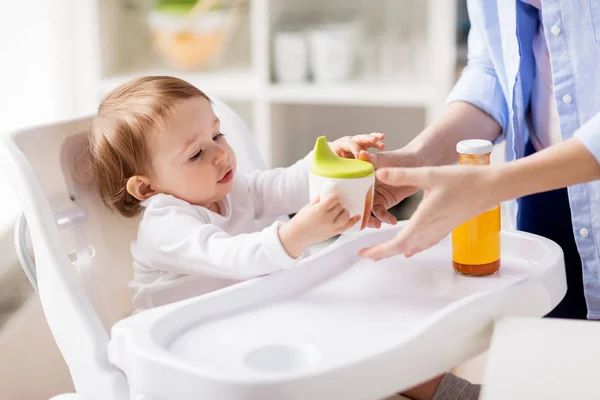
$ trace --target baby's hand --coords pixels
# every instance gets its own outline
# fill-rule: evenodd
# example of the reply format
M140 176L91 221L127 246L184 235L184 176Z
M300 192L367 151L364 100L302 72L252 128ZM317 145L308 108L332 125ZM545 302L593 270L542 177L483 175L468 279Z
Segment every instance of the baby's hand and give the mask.
M385 137L385 133L372 133L366 134L343 137L332 142L330 146L332 149L338 156L346 158L358 158L360 152L368 150L370 148L376 148L380 150L385 149L385 145L382 141Z
M279 232L280 239L283 246L290 256L295 257L300 256L305 249L311 245L319 243L345 231L360 221L361 216L357 215L350 217L349 212L341 206L339 195L334 194L321 200L318 197L304 207L288 222L284 225L280 227Z

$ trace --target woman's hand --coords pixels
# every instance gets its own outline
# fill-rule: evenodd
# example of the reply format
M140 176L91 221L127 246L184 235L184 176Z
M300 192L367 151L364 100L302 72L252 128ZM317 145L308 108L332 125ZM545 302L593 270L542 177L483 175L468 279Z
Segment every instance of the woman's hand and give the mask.
M499 203L499 186L494 183L496 168L489 166L476 166L456 165L454 166L411 168L385 168L377 171L377 177L385 187L411 188L422 188L425 192L422 200L405 228L400 231L396 237L386 242L362 250L359 255L376 260L400 254L410 257L436 244L450 233L452 229L471 218Z
M378 173L375 188L373 210L374 217L370 217L368 224L369 227L377 228L381 227L382 222L394 225L397 223L396 218L387 210L407 197L415 193L418 188L411 186L398 186L390 185L380 180ZM372 163L377 171L382 168L420 167L419 157L416 152L404 149L393 151L374 154L363 151L359 154L359 159Z
M525 196L600 179L600 163L580 139L570 139L521 159L503 164L483 166L461 165L438 167L404 168L385 168L377 171L377 179L389 188L402 187L413 187L425 189L425 195L407 225L394 239L361 251L360 255L376 260L398 254L403 254L409 257L434 245L450 233L456 226L504 201Z

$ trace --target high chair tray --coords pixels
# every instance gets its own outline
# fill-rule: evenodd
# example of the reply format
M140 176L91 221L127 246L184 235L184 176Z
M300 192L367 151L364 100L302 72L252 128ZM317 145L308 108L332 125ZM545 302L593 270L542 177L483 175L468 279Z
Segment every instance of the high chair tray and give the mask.
M113 327L109 353L110 360L125 372L133 391L158 399L250 399L254 400L285 399L379 399L409 387L446 370L485 350L489 343L494 320L504 316L542 316L556 306L566 292L563 253L559 246L544 238L520 232L502 232L502 267L496 275L484 277L466 277L454 273L451 264L451 247L449 237L429 250L409 259L399 256L377 262L361 259L357 254L361 248L391 238L402 225L343 236L323 251L305 260L292 269L242 283L199 297L145 311L120 321Z

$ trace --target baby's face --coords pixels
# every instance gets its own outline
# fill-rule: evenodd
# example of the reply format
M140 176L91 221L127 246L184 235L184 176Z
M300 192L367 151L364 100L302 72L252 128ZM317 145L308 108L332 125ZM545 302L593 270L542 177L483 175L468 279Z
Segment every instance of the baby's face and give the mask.
M163 127L152 135L148 145L152 167L151 182L155 191L175 196L192 204L208 207L224 197L232 188L234 175L236 171L236 157L220 130L220 122L214 113L210 103L205 98L197 97L181 101L174 106Z

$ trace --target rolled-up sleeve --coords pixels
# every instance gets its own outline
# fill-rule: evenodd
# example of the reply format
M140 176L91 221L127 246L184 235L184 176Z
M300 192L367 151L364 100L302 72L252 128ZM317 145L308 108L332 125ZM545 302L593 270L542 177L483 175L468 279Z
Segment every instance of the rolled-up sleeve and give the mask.
M575 137L582 141L587 148L594 156L600 164L600 113L598 113L583 125L574 133L574 137Z
M508 109L506 100L494 66L489 54L488 47L483 32L484 28L483 15L480 1L468 1L468 10L471 23L468 40L468 61L458 81L447 98L447 104L459 101L467 102L479 108L496 120L504 132L507 126L508 114ZM501 42L493 45L501 46Z

